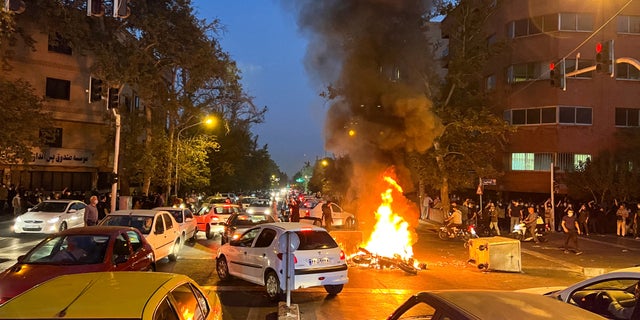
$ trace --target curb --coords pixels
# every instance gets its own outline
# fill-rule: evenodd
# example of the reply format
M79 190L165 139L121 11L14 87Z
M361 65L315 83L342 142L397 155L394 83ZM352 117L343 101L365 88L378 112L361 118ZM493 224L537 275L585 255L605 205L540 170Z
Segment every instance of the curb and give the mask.
M278 320L299 320L300 318L299 312L299 308L297 304L292 304L289 306L286 305L286 302L282 301L278 303Z

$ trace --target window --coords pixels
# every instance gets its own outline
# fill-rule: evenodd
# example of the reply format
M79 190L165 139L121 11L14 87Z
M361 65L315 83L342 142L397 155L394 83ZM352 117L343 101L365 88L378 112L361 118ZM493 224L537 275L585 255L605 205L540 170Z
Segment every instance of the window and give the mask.
M542 121L540 121L544 124L548 124L550 123L555 124L556 122L556 108L554 107L549 107L545 108L541 108L542 117Z
M528 125L551 124L556 124L556 107L545 107L541 108L515 109L505 111L504 116L504 120L513 125Z
M622 108L615 108L615 125L619 127L636 127L640 126L639 120L640 118L640 109Z
M594 18L591 14L581 13L560 13L560 30L565 31L593 31L594 22Z
M584 163L587 159L591 158L591 155L587 154L560 153L558 153L557 157L556 166L559 167L560 171L568 172L572 172L576 171L579 167L580 163Z
M615 72L616 79L627 80L640 80L640 71L635 67L634 66L627 63L617 63L616 66L616 74Z
M210 310L205 298L199 292L197 289L193 288L188 284L184 284L171 291L170 295L174 298L176 311L181 315L188 315L187 319L202 320L206 319L208 317Z
M55 52L64 54L68 55L72 55L72 49L70 45L70 40L63 38L59 33L52 33L54 34L49 34L48 39L48 52Z
M254 247L269 247L275 238L276 234L277 235L276 231L275 231L271 229L265 228L259 235Z
M544 32L558 31L558 14L551 14L549 15L539 16L531 18L522 19L510 22L508 25L508 33L510 38L516 38L531 35L540 34Z
M64 100L70 100L70 81L46 77L46 92L45 94L47 98L57 99Z
M559 18L558 14L548 14L550 15L545 15L542 17L543 23L542 28L543 32L559 31L558 30Z
M511 171L550 171L550 165L553 161L553 153L511 153Z
M548 70L548 64L544 64L545 69L542 68L543 64L538 62L531 62L533 63L528 63L512 65L507 69L507 74L508 82L512 84L520 82L536 80L542 78L542 74L541 70ZM546 73L546 78L548 78L548 72L544 72Z
M618 16L618 20L617 31L620 33L640 33L640 16Z
M490 75L485 78L485 87L486 91L491 91L495 90L496 86L496 76L494 75Z
M577 107L559 107L559 123L564 124L592 124L592 112L591 108Z

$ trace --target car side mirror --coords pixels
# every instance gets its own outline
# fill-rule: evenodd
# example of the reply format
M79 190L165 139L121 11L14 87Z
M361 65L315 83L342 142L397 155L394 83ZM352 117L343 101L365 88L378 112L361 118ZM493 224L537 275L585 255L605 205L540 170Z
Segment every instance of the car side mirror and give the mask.
M75 209L70 209L66 212L69 213L75 213L78 211Z

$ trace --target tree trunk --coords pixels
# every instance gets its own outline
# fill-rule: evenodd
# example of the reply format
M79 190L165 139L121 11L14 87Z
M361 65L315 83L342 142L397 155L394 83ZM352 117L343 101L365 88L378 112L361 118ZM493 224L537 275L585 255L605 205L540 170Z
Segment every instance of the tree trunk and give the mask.
M440 147L439 142L435 141L434 144L434 148L436 155L436 161L439 170L442 177L441 181L440 192L443 214L444 215L448 214L450 208L449 191L449 187L448 178L446 175L446 170L444 157L440 153Z
M145 107L146 125L146 138L144 144L144 148L146 156L150 156L152 151L151 149L152 133L152 112L150 107ZM153 168L145 168L143 181L142 192L143 194L150 195L149 191L151 182L151 176L153 172Z

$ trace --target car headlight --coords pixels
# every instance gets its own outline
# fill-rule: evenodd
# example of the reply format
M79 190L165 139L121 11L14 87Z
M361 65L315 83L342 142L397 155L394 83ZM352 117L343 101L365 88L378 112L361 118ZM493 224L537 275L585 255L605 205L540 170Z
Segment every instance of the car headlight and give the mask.
M253 209L247 209L246 213L247 212L248 214L252 214L256 211Z
M271 214L271 210L270 209L266 209L264 212L265 214L270 215Z
M60 219L59 217L57 217L47 220L47 223L54 224L52 223L57 223Z
M16 216L15 222L22 222L22 216L18 216L17 218Z

